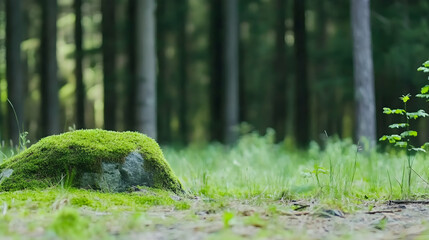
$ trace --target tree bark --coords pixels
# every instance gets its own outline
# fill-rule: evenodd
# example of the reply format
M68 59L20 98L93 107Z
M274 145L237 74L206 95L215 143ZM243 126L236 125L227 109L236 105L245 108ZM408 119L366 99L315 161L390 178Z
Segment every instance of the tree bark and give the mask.
M129 0L128 3L128 66L128 74L126 88L126 105L124 110L125 118L125 125L127 130L136 130L136 126L135 122L136 116L135 109L136 111L136 74L136 65L135 61L136 57L136 33L135 29L136 23L135 24L136 14L136 5L138 0Z
M286 105L287 101L286 95L287 87L286 54L285 36L286 30L285 22L286 20L286 8L287 0L276 0L276 32L275 45L276 49L274 67L275 75L275 83L272 90L273 94L273 107L274 105L273 114L273 126L276 131L276 136L277 140L282 140L285 138L286 130L286 115L287 109Z
M23 131L24 117L23 118L24 110L24 82L22 73L23 71L21 57L21 49L20 47L22 39L21 31L22 27L21 2L20 0L6 0L6 75L8 87L7 89L9 102L10 101L14 107L8 106L8 124L9 136L14 144L19 144L19 133Z
M224 49L224 33L223 28L224 24L223 9L223 5L224 1L212 0L210 2L210 91L210 125L211 141L224 141L224 117L225 113L223 109L225 103L224 90L225 83L224 78L223 53L222 49Z
M41 50L42 63L41 66L41 81L42 109L42 135L45 136L59 133L59 105L58 88L57 65L56 50L57 28L56 26L57 22L57 0L42 0L42 27Z
M186 27L187 19L188 5L187 0L178 1L179 6L178 11L178 26L179 24L177 46L179 58L178 64L179 68L179 102L180 100L179 109L179 130L182 143L186 145L188 143L188 139L187 106L187 100L188 96L187 92L188 82L188 78L187 65L188 67L187 38Z
M166 41L168 29L168 23L167 18L168 14L168 9L167 0L157 0L157 19L156 23L157 25L156 29L157 33L157 57L158 63L157 96L157 112L158 142L163 143L170 142L172 137L171 136L171 128L170 124L171 116L171 94L169 93L170 83L169 85L167 58L165 53L166 45L167 47Z
M295 94L295 136L298 146L306 147L309 141L309 114L310 110L309 105L309 93L307 71L307 42L305 10L306 10L305 4L305 0L294 0L294 29L295 41L294 39L295 47L295 59L296 79L295 85L296 89Z
M76 89L76 93L75 97L76 103L75 109L76 113L76 125L77 129L81 129L85 128L85 106L84 108L85 100L85 86L83 80L83 68L82 64L83 60L82 37L83 37L82 24L82 0L74 0L75 22L74 34L75 42L75 67Z
M353 57L355 97L356 117L356 136L358 141L365 137L369 141L371 145L375 145L376 137L375 101L374 82L373 60L372 55L370 20L370 0L351 0L351 21L353 36Z
M327 26L326 1L317 1L316 6L316 41L315 46L318 51L310 58L313 60L312 64L314 68L313 76L311 78L311 85L316 85L326 81L326 54ZM331 113L332 109L330 107L334 101L326 100L329 98L333 98L333 94L328 94L324 91L317 89L310 97L311 114L310 118L311 123L310 134L311 139L316 140L320 140L321 135L325 130L328 134L333 133L330 127L332 123L328 120L329 116L335 116ZM324 111L320 111L320 109L325 109Z
M239 71L239 61L238 57L239 51L238 47L239 39L239 35L238 26L239 22L238 15L238 0L224 0L225 14L225 51L224 56L225 82L225 94L226 92L225 101L226 104L225 109L225 142L228 144L232 144L238 139L238 132L237 128L239 123L239 85L238 87L239 79L238 73Z
M102 38L103 66L104 88L104 128L110 130L115 130L116 124L116 53L116 47L115 26L116 22L115 15L115 0L101 0L102 24Z
M156 32L155 28L156 24L155 9L156 11L156 4L155 0L146 0L144 1L137 1L136 6L136 53L135 58L137 83L136 87L137 91L136 112L137 116L136 117L137 130L155 139L157 138L157 123L156 100L156 43L155 45Z

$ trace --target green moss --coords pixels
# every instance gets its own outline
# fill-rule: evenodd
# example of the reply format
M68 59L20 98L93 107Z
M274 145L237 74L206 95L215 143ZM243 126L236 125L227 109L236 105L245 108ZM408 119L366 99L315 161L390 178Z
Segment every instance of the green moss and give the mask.
M78 211L74 209L70 208L64 208L59 211L51 225L51 227L57 235L62 239L79 239L89 237L85 236L89 225L89 221L86 219L81 217Z
M13 173L9 178L5 178L0 185L0 191L4 191L26 189L38 189L60 184L62 180L68 182L73 186L77 186L76 180L85 172L101 172L101 162L123 163L127 155L133 151L137 151L144 157L145 161L144 167L146 172L151 172L153 175L154 187L178 192L182 191L182 186L166 161L158 144L152 139L142 134L135 132L117 132L95 129L91 130L79 130L58 135L51 136L44 138L23 152L6 161L0 165L0 171L4 169L13 169Z

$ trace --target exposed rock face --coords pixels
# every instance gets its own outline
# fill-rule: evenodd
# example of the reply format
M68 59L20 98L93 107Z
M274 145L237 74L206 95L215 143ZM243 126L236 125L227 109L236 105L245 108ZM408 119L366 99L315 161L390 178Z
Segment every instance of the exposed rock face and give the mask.
M62 181L75 187L116 192L121 192L136 186L144 186L164 189L179 192L183 191L182 186L165 159L157 143L145 135L135 132L118 132L95 129L96 130L79 130L44 138L26 150L0 164L0 191L8 191L12 190L45 188L59 185Z
M124 163L110 163L102 162L102 169L101 173L96 173L86 172L82 174L80 181L80 187L85 188L93 188L116 192L122 192L136 186L144 186L153 187L154 185L153 174L144 170L144 159L139 152L131 152L125 159Z
M13 172L13 170L11 169L4 169L0 174L0 183L10 177Z

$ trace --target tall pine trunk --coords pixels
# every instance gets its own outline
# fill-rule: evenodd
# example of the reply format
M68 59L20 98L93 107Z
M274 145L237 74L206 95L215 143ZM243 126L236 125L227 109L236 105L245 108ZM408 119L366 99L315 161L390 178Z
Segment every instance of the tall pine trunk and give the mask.
M101 0L102 24L102 37L103 67L104 89L104 128L110 130L115 130L116 126L116 80L116 47L115 26L116 22L115 5L116 0Z
M239 122L239 80L239 61L238 57L239 51L238 47L239 45L239 35L238 26L239 22L238 13L238 0L224 0L225 16L225 51L224 55L225 83L225 140L226 144L232 144L238 139L238 133L237 129Z
M167 66L166 46L167 32L167 17L168 15L167 0L157 0L157 25L156 29L157 33L157 51L158 69L157 77L158 75L157 84L157 112L158 142L162 143L171 142L171 128L170 124L171 118L171 94L169 94L169 82Z
M128 71L126 89L126 105L124 110L125 118L125 129L130 130L136 130L136 126L135 122L136 116L135 109L136 111L136 75L135 77L136 69L135 59L136 51L136 34L135 29L136 9L136 5L138 0L128 0L128 26L127 24L128 31L128 37L127 41L128 45L128 62L127 67Z
M326 64L326 56L327 24L326 1L317 1L316 6L316 30L315 35L316 41L314 45L319 50L312 55L312 65L314 70L311 79L311 86L322 84L323 81L326 81L326 70L325 72ZM310 96L311 116L310 115L311 122L310 135L312 140L319 140L320 134L325 131L330 134L334 132L329 127L331 124L327 117L331 116L330 111L332 111L325 103L327 102L326 98L332 97L332 94L328 94L318 89ZM320 111L322 108L327 110ZM330 101L331 105L334 101Z
M136 53L135 57L136 71L136 88L137 92L136 111L136 118L137 130L153 138L157 139L157 127L156 94L156 43L155 45L156 33L155 27L156 25L156 18L155 16L156 4L155 0L136 1L136 30Z
M275 44L276 50L275 57L274 70L276 74L275 77L275 83L272 90L273 94L273 104L274 108L273 113L273 125L276 132L277 140L282 140L285 138L286 130L286 115L287 109L286 105L287 101L286 95L287 89L286 52L285 38L286 28L285 24L286 18L286 8L287 0L276 0L276 33Z
M76 125L77 129L85 128L85 110L84 106L85 102L85 86L83 80L83 68L82 64L83 60L82 37L83 33L82 28L82 0L74 0L75 22L74 34L75 42L75 67L76 89L75 97L76 103L75 109L76 113Z
M8 106L8 124L9 136L14 144L19 144L19 133L22 132L24 108L24 84L22 72L23 72L21 57L21 51L20 47L22 38L21 32L22 26L21 3L21 0L6 0L6 75L8 87L8 97L13 106ZM15 112L13 110L14 107Z
M57 0L42 0L42 27L41 50L41 86L42 104L41 108L42 112L42 135L45 136L59 133L60 130L59 125L59 103L58 88L57 65L56 51L57 29L56 25L57 23Z
M356 118L356 136L358 140L365 138L370 141L371 146L375 144L376 134L375 102L374 83L374 77L371 40L370 17L370 0L351 0L351 21L353 36L353 46L354 78L355 96Z
M225 87L224 74L223 55L224 51L222 51L224 45L223 41L224 31L222 31L224 25L223 8L224 1L214 0L210 0L210 91L210 129L211 141L217 141L219 142L224 141L224 112L223 108L225 100L224 99L224 85Z
M307 72L307 42L305 10L306 10L305 4L305 0L294 0L294 34L295 38L294 42L295 52L295 59L296 79L295 85L296 89L295 94L295 137L299 146L303 147L307 146L309 139L309 118L310 114L309 101L309 92Z
M178 49L179 83L179 129L181 140L183 144L188 144L188 128L187 115L188 111L187 106L187 100L188 96L187 92L188 84L188 73L187 68L188 64L187 41L186 25L187 21L188 3L187 0L178 1L179 6L178 9L178 34L177 49Z

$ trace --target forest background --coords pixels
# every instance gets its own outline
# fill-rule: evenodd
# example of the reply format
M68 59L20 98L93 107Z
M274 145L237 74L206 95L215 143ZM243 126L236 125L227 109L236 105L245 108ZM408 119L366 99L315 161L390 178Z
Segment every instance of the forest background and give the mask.
M0 99L0 136L8 145L11 138L17 144L19 132L28 131L28 138L33 142L42 137L76 128L102 128L114 130L137 130L156 138L160 143L184 145L214 141L232 143L240 133L255 131L264 134L267 128L275 129L277 141L287 140L287 144L305 146L310 140L321 141L326 135L344 138L356 138L357 116L367 113L356 111L353 60L352 8L350 1L342 0L156 0L89 0L6 0L0 2ZM398 96L409 93L418 93L427 77L415 70L429 58L429 2L425 0L373 0L370 11L372 48L373 66L377 136L383 135L395 120L382 114L382 107L402 107ZM423 120L418 120L416 129L422 142L428 141L429 125ZM421 101L410 101L408 109L421 109ZM8 98L13 105L16 115L9 103Z

